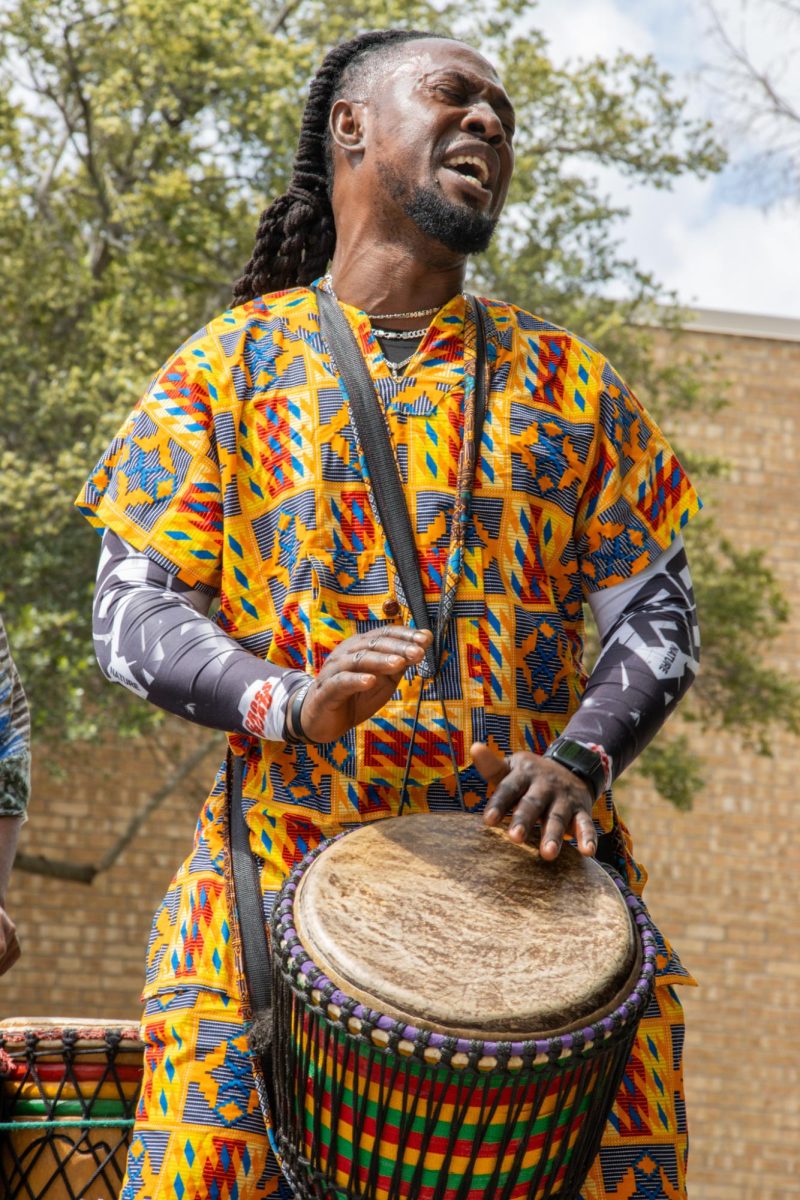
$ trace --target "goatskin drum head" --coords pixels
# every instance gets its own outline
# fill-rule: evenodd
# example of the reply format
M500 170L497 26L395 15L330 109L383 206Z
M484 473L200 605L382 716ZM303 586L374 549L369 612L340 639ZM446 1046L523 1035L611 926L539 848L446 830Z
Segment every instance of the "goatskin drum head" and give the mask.
M331 843L303 875L295 900L295 925L309 956L344 992L376 1010L438 1032L498 1040L548 1036L583 1024L611 1008L636 967L637 945L627 905L603 868L567 844L553 863L542 860L535 846L512 843L502 829L489 829L479 816L459 814L417 814L366 825Z

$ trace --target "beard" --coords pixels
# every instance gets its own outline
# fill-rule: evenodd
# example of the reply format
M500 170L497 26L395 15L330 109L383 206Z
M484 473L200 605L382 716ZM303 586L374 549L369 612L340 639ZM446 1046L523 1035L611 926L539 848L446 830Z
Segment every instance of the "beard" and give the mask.
M411 189L401 174L385 164L380 164L379 170L387 189L394 200L401 204L405 213L423 234L439 242L450 251L461 254L471 254L485 251L489 245L497 224L497 219L475 210L464 203L455 203L447 199L438 187L418 185Z

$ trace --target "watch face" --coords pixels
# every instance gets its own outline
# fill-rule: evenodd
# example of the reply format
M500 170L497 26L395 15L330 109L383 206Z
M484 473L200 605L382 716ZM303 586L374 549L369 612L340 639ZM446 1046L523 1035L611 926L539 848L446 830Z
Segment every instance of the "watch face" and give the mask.
M554 745L552 756L565 764L578 763L585 763L588 768L599 761L599 756L594 752L587 749L576 742L565 740Z
M545 754L552 758L587 782L596 800L605 788L605 771L601 757L598 753L568 739L556 742Z

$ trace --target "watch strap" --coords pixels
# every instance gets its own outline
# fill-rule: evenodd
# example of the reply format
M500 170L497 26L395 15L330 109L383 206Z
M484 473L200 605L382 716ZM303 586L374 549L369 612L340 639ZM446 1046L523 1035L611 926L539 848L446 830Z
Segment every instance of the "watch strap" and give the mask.
M570 738L562 737L556 739L545 751L543 757L550 758L571 771L586 783L596 801L606 789L606 767L602 754Z

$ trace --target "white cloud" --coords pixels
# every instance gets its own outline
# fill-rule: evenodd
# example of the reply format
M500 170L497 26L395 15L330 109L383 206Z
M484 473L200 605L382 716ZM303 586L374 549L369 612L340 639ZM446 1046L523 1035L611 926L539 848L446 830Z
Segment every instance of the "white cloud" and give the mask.
M624 226L624 244L643 266L652 271L659 280L677 292L682 302L705 307L800 318L800 293L796 265L800 260L800 222L796 206L786 205L767 211L752 207L718 202L713 197L714 188L711 182L687 181L672 193L638 193L631 201L631 217Z
M567 6L560 0L541 0L532 10L528 22L530 26L541 29L548 39L551 51L557 62L571 59L613 55L620 49L626 49L639 55L655 51L653 39L643 19L628 12L618 0L574 0Z
M800 261L800 201L765 211L742 189L735 167L758 146L754 129L729 136L737 96L712 91L709 65L720 63L720 48L712 33L711 13L704 0L575 0L566 5L562 0L543 0L530 11L529 23L546 34L557 62L599 54L610 57L621 48L637 54L650 53L676 77L675 92L688 96L692 114L710 117L728 137L732 164L718 180L679 179L670 193L631 188L607 171L596 171L602 187L614 200L630 208L632 216L618 227L624 250L689 305L800 318L800 285L797 281L797 265ZM800 51L800 21L792 24L774 0L715 0L733 40L745 45L759 69L769 68L791 97L800 101L800 72L790 70Z

